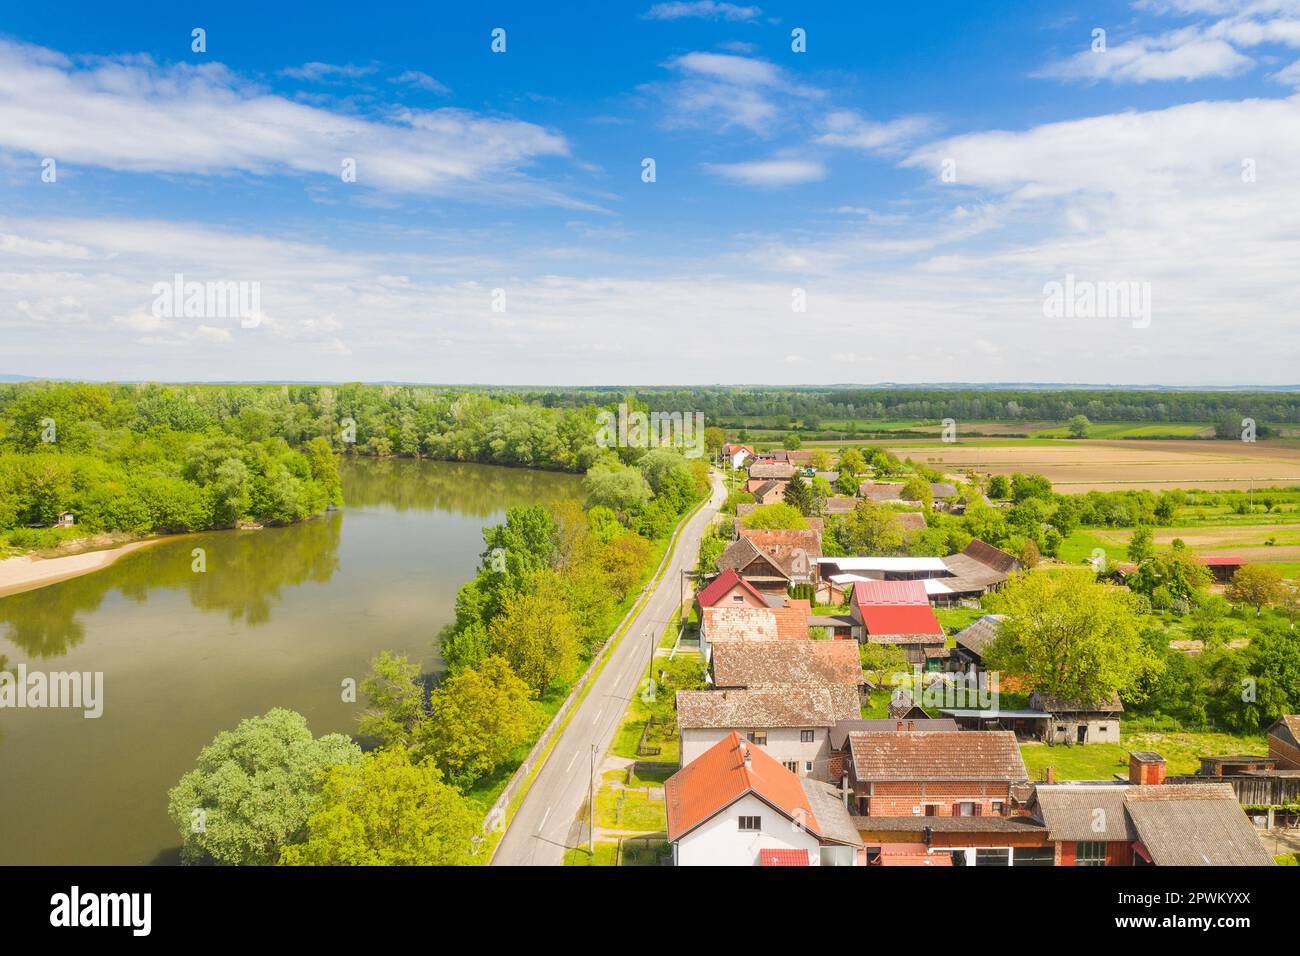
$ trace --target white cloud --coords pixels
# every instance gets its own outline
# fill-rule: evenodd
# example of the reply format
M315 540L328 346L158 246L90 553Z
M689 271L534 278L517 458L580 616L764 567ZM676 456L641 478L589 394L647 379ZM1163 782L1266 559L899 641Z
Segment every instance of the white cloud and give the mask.
M430 75L421 71L407 71L389 80L393 83L406 84L427 92L443 95L450 93L450 89L445 85Z
M714 0L694 0L694 2L666 2L653 5L641 18L651 20L673 20L687 18L697 18L732 21L744 21L756 19L762 12L760 8L753 6L742 6L726 2L714 2Z
M667 122L671 126L696 126L711 129L739 127L760 135L768 135L794 104L822 98L825 91L795 81L785 70L763 59L711 52L690 52L669 62L667 66L681 77L680 81L658 88L669 109Z
M358 185L363 189L487 200L512 200L590 208L526 174L525 168L546 157L565 157L570 152L565 137L534 124L454 109L423 110L397 109L380 119L366 119L297 103L248 84L219 64L159 66L144 58L101 59L79 63L48 50L0 41L0 148L56 158L62 164L99 166L123 172L268 175L280 172L326 176L338 184L343 159L356 159Z
M838 110L827 114L822 121L823 133L815 140L822 144L860 149L866 151L887 151L915 141L932 132L936 124L928 118L916 116L902 117L884 122L869 120L857 113L847 110Z
M359 78L376 72L376 66L360 66L352 64L332 64L312 61L297 67L287 68L280 71L280 76L314 82L339 81Z
M793 159L771 159L767 160L725 164L704 164L703 168L707 171L736 183L755 186L784 186L818 181L825 178L826 171L822 162Z

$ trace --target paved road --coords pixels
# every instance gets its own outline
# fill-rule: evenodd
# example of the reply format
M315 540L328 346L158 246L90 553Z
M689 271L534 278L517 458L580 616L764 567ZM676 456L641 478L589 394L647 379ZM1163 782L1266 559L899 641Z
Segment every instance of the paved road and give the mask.
M681 594L682 570L693 569L703 531L719 510L726 491L717 477L711 498L682 529L673 555L657 587L628 629L571 719L519 807L494 856L492 865L562 865L565 850L585 835L585 827L576 818L587 796L593 743L596 749L595 764L598 769L647 668L652 650L677 607Z

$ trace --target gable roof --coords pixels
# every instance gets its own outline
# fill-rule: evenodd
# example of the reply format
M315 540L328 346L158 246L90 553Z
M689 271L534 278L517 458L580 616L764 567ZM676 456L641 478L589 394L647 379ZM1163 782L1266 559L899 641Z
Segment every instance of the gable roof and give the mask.
M927 522L925 516L922 512L901 511L894 513L894 516L904 531L911 531L922 530L927 527Z
M879 502L884 501L902 501L902 495L903 483L892 483L865 481L860 484L858 490L859 497Z
M753 688L779 685L818 686L837 684L859 685L863 679L857 641L768 640L764 641L735 641L719 643L713 650L711 663L715 687Z
M702 609L702 632L710 643L734 641L802 641L808 639L808 619L811 604L807 600L785 599L785 606L768 606L757 608L746 605L714 605Z
M1207 784L1165 784L1128 787L1125 792L1125 807L1140 843L1155 864L1178 866L1271 866L1274 862L1242 808L1231 785L1224 783Z
M1009 574L1019 569L1019 562L1016 557L978 539L972 539L961 553L990 568L1003 574Z
M785 686L738 690L677 691L676 698L678 724L681 729L745 729L830 727L839 720L857 716L860 711L857 687L845 683L818 687Z
M1268 735L1276 737L1293 746L1300 747L1300 715L1283 715L1276 723L1269 728Z
M749 478L755 478L789 480L795 472L795 466L787 461L758 460L749 467Z
M988 614L981 617L953 636L956 644L969 650L981 657L986 653L988 647L996 637L1000 629L1001 622L1007 617L1002 614Z
M944 632L929 603L923 581L879 581L871 580L855 582L853 588L855 606L869 638L882 642L892 638L894 642L917 636L925 637L937 642L944 640Z
M1063 784L1059 785L1040 785L1035 788L1035 800L1039 816L1049 831L1052 841L1130 841L1136 838L1136 832L1125 810L1125 787L1108 784Z
M761 748L748 743L733 731L667 780L665 784L665 797L668 839L674 842L744 796L752 794L815 835L819 835L820 826L798 777L790 772Z
M1018 782L1028 779L1014 732L996 731L966 732L890 732L850 732L848 736L851 760L856 777L863 781L993 781Z
M838 515L847 514L853 511L857 506L859 499L853 497L833 496L827 498L823 506L823 514Z
M945 482L931 482L930 487L931 493L933 498L948 498L956 496L958 492L957 488L954 484Z
M797 575L809 575L821 554L821 532L812 528L792 530L753 529L741 528L741 540L747 541L756 553L778 568L788 578Z
M741 577L734 568L727 568L703 589L697 595L697 599L703 609L714 605L726 594L735 587L739 586L750 593L761 602L766 603L762 595L750 584Z
M754 454L752 447L745 444L728 444L724 446L723 453L729 457L739 452L744 451L751 455Z

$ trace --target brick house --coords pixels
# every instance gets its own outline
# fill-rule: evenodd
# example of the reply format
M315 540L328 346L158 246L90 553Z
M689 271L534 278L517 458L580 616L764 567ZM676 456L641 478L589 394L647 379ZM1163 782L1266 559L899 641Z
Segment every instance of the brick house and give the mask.
M1005 816L1011 812L1011 787L1028 780L1015 735L1008 732L967 733L958 731L871 732L851 731L845 737L847 785L851 792L851 805L859 817Z

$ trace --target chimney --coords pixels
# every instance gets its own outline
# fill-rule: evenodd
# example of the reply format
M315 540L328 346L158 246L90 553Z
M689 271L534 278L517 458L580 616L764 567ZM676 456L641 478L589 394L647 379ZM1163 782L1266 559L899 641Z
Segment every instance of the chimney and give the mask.
M1054 768L1050 766L1045 768L1045 778L1044 782L1047 784L1055 784L1056 780Z
M1159 785L1165 782L1167 765L1164 757L1153 751L1134 751L1129 754L1129 782L1136 785Z
M746 770L751 769L752 765L752 760L749 748L742 739L740 747L743 758L743 765Z

